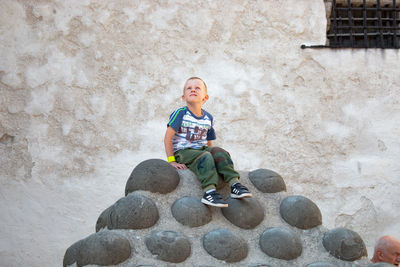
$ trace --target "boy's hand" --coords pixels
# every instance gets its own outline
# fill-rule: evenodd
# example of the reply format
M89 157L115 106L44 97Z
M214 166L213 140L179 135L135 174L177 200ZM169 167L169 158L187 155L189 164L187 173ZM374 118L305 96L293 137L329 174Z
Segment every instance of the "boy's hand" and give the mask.
M177 163L176 161L172 161L174 162L170 162L170 163L173 167L177 169L181 169L184 170L182 169L187 169L187 166L184 164Z

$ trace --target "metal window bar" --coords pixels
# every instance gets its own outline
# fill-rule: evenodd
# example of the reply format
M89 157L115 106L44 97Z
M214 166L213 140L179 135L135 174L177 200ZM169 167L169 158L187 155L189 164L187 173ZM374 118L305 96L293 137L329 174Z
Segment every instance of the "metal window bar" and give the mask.
M348 16L349 25L350 27L349 31L350 35L350 39L351 47L354 47L353 33L353 25L354 27L352 18L351 1L349 0L347 0L348 8L347 12Z
M398 49L399 47L399 42L396 34L398 29L398 28L395 26L399 24L397 24L397 19L396 4L396 0L393 0L393 8L392 12L393 22L393 27L395 27L394 31L393 29L394 36L393 41L394 39L394 47Z
M385 48L385 45L382 33L382 13L380 4L380 0L377 0L377 7L378 21L380 37L379 39L380 41L380 46L381 48Z
M367 36L367 15L366 4L366 0L363 0L363 28L364 36L363 43L365 48L368 48L369 46Z
M352 6L351 0L347 0L347 6L338 5L336 0L332 0L331 24L327 37L329 41L329 45L302 45L301 48L360 48L399 48L400 32L400 18L399 20L400 9L397 5L396 0L392 0L392 7L388 4L381 7L381 0L376 0L376 6L367 6L366 0L364 0L360 6Z
M333 28L335 29L334 32L334 43L336 44L338 43L337 38L336 31L337 33L337 23L336 16L337 18L336 12L336 8L333 8L332 11L334 17L334 21ZM336 7L336 0L333 0L333 7Z

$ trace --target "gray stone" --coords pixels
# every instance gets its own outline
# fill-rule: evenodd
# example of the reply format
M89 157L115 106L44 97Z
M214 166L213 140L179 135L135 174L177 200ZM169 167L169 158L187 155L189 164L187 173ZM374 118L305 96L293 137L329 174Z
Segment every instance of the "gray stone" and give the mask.
M138 190L143 190L152 192L156 192L164 194L168 193L172 191L176 188L179 183L180 179L179 175L175 168L171 166L168 162L160 159L150 159L142 162L135 167L130 176L126 184L125 195L127 195L131 192Z
M228 262L237 262L242 260L246 258L248 253L248 248L247 244L244 239L240 238L235 235L230 231L225 229L218 229L210 232L205 235L203 239L203 246L206 251L212 256L220 260Z
M175 263L179 263L184 261L190 256L191 252L191 245L189 241L183 234L173 231L155 231L146 237L145 243L150 252L154 255L157 255L157 258L164 261Z
M254 198L239 199L235 199L229 198L226 202L228 203L228 207L222 209L222 214L233 224L241 228L246 229L251 229L257 226L263 221L264 217L264 210L261 204Z
M283 228L273 227L268 229L264 231L260 238L260 246L262 251L271 257L286 260L292 260L298 257L302 254L302 244L300 239L293 231Z
M282 217L285 221L291 225L301 229L309 229L322 224L322 216L320 211L317 205L309 199L303 196L289 196L282 201L280 205L280 213Z
M200 199L192 197L186 196L182 198L175 201L171 207L172 214L177 221L184 225L192 227L196 227L204 225L210 222L212 218L211 211L206 205L202 204Z
M377 263L376 263L368 265L368 267L393 267L394 265L392 264L381 262Z
M77 267L91 264L100 265L115 265L123 262L131 256L131 247L128 240L120 234L110 231L101 231L91 235L86 238L75 243L68 248L64 256L63 263L64 267L76 263Z
M353 261L359 259L363 256L367 256L367 251L364 243L360 236L355 232L351 230L344 228L336 228L325 233L323 239L323 245L328 252L335 257L339 259L349 261Z
M140 229L147 228L152 226L158 221L159 217L158 210L154 202L150 199L146 197L140 195L134 194L129 194L129 195L120 199L115 203L111 206L102 212L97 221L96 226L96 232L105 227L109 229Z
M282 177L277 173L271 170L265 169L259 169L249 172L248 176L250 180L256 188L260 191L264 193L274 193L284 191L286 191L286 186L284 181Z
M332 263L326 262L315 262L310 264L309 264L305 267L339 267L339 266Z

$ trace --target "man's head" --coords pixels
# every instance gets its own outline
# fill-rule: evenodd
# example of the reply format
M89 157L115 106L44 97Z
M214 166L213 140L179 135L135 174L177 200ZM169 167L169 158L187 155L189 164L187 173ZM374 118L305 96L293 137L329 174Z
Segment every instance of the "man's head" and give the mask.
M384 262L392 264L398 266L400 263L400 241L399 241L394 238L390 236L382 236L378 241L375 247L374 251L374 255L371 261L375 263L378 262Z
M207 93L207 87L205 83L201 78L197 77L191 77L186 81L184 86L182 99L188 103L195 103L197 102L203 104L209 97Z

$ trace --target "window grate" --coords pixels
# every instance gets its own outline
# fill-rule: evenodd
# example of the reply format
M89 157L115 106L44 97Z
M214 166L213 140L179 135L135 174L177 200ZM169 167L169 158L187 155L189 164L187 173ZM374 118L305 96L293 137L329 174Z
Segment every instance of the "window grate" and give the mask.
M381 0L377 0L372 5L371 1L362 0L362 3L354 4L350 0L344 1L340 1L332 0L332 6L329 27L327 34L327 41L328 45L324 45L310 46L302 45L302 48L319 48L323 47L336 48L392 48L398 49L400 46L400 9L398 4L396 4L396 0L392 0L392 3L388 4L386 0L383 5Z

